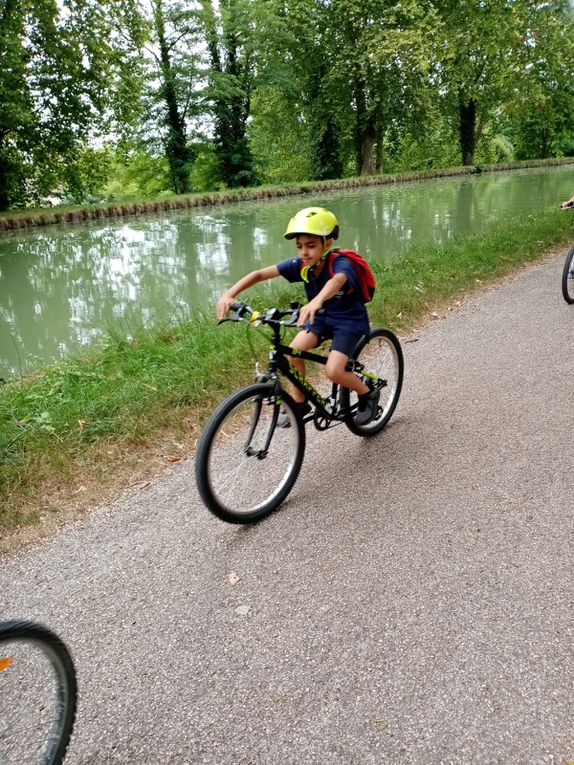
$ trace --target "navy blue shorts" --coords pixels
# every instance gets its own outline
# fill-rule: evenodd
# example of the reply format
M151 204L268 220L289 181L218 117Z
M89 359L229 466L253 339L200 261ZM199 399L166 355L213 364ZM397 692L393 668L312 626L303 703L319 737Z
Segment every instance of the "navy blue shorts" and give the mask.
M319 336L319 345L327 340L332 340L331 349L342 353L349 357L351 357L356 346L360 339L369 332L369 326L363 327L358 322L353 326L337 327L333 327L330 322L321 316L316 316L312 325L307 323L303 331L309 331Z

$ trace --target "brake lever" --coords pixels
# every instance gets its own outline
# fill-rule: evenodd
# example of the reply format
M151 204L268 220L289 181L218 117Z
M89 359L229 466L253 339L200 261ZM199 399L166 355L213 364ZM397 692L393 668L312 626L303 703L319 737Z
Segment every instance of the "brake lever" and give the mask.
M296 326L299 317L299 313L300 307L298 307L292 311L290 319L288 321L284 322L284 326Z
M234 303L230 306L230 310L233 312L233 316L227 316L220 320L218 320L218 325L227 321L231 321L240 322L249 310L249 306L238 302L239 303Z

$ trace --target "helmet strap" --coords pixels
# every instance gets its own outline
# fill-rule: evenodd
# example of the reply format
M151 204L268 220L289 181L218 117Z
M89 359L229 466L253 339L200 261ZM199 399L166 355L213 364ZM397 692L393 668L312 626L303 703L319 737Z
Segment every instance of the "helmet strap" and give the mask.
M317 262L314 266L304 266L301 271L301 276L304 282L308 284L309 278L309 271L325 261L326 258L331 250L331 248L326 246L327 237L322 237L323 241L323 252L321 256Z

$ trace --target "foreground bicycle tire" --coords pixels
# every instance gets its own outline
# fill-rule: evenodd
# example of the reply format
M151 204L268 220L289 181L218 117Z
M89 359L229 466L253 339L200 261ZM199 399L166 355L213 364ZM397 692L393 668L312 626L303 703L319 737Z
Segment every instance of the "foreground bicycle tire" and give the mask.
M241 389L230 396L218 406L206 424L199 442L196 459L196 479L201 498L210 511L219 518L230 523L251 523L261 520L280 506L293 487L301 468L305 447L305 434L303 422L289 395L281 390L280 401L274 401L273 384L257 383ZM266 455L260 455L270 430L273 411L280 406L288 413L291 427L287 428L275 428Z
M42 625L26 621L0 622L0 764L5 765L60 765L63 761L73 729L77 702L77 688L75 668L70 654L65 644L55 633Z
M562 292L565 301L570 304L574 303L574 244L569 250L564 265L562 279Z
M356 394L347 388L342 388L340 393L342 406L349 410L345 420L346 425L354 434L365 437L371 437L382 431L389 421L396 408L401 393L404 371L404 360L402 350L398 339L389 329L378 328L372 330L367 338L360 343L355 350L353 357L365 365L365 369L386 381L386 385L382 388L379 403L379 413L376 418L365 425L358 425L355 421L357 398Z

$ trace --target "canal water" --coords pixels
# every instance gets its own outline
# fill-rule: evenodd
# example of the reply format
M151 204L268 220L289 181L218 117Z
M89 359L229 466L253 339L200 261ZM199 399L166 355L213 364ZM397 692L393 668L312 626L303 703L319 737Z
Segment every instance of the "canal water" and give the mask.
M574 194L574 166L563 167L469 176L341 191L318 195L253 202L115 221L43 229L28 233L7 234L0 237L0 378L8 379L32 371L59 358L80 353L112 329L130 335L141 329L187 316L197 307L207 307L231 284L251 269L273 264L291 255L295 246L281 238L288 220L301 206L322 205L334 211L341 223L339 245L356 249L372 261L399 258L414 244L441 243L456 235L480 229L502 220L556 204Z

